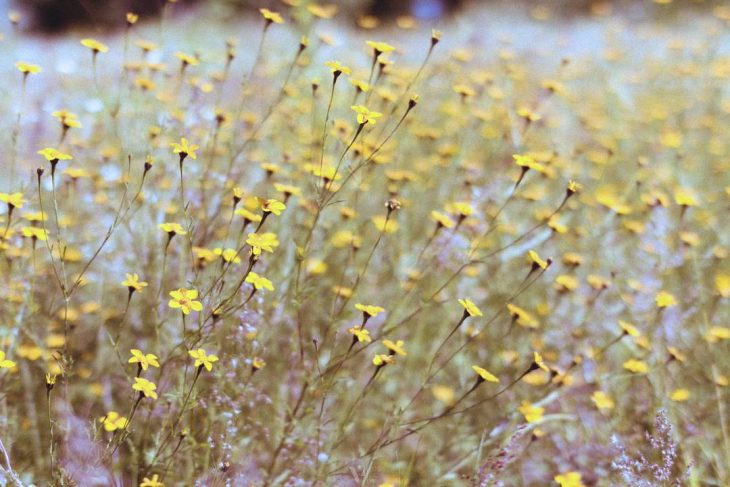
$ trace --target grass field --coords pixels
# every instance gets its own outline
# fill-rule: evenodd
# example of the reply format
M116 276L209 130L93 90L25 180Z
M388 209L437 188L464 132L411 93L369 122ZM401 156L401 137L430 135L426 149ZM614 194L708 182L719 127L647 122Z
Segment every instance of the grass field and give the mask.
M25 33L25 19L11 15L0 44L2 155L0 159L0 480L4 485L399 486L730 486L729 340L730 78L730 9L719 4L695 11L647 1L640 15L599 4L585 17L565 18L547 8L476 7L433 27L407 18L370 29L354 29L330 7L293 1L255 17L241 18L214 1L186 13L170 2L161 19L143 22L130 15L119 33L80 32L49 39Z

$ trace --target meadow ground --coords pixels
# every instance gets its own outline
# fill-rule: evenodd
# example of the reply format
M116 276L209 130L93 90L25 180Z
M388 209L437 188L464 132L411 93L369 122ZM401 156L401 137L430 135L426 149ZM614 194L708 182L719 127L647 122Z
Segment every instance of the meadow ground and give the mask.
M730 207L730 9L719 4L694 11L658 1L627 12L599 2L582 17L564 17L546 8L478 7L433 26L403 18L389 25L354 29L331 7L294 1L244 19L216 1L186 13L170 2L159 20L121 19L118 33L81 32L50 39L25 33L25 19L11 14L0 43L0 141L0 478L4 485L162 485L585 486L730 486L729 340L728 211Z

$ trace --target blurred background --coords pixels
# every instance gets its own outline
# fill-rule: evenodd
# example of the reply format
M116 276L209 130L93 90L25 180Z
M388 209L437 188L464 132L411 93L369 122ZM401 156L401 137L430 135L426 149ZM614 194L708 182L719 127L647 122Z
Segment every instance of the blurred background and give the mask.
M711 0L499 0L341 0L333 3L339 8L339 19L349 21L356 27L373 27L382 23L393 22L405 16L420 20L438 20L473 6L498 5L521 6L529 10L534 17L545 15L578 16L584 15L618 13L634 17L656 17L658 8L663 16L675 10L716 8L727 2ZM177 12L183 11L185 5L216 3L242 14L255 12L260 8L281 9L284 4L297 4L298 0L72 0L0 0L0 7L20 12L28 21L25 27L34 31L49 33L61 33L69 29L86 27L123 28L124 24L120 21L128 11L138 13L142 19L160 15L166 3L175 3ZM672 4L674 9L667 9L667 4Z

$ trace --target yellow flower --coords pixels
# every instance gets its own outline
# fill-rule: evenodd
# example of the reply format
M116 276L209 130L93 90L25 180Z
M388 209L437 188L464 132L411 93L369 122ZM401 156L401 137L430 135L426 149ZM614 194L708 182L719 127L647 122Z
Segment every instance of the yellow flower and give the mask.
M156 391L157 386L152 382L146 379L139 377L134 377L134 383L132 386L133 390L138 391L146 397L154 399L158 398Z
M125 428L127 424L127 419L115 411L109 411L106 415L99 418L99 422L103 424L104 429L108 432L112 432L116 430L120 430Z
M32 238L41 241L47 241L48 236L45 230L41 228L33 227L23 227L21 230L24 237L28 238Z
M376 57L383 53L393 52L396 48L385 42L372 41L366 41L366 44L373 49Z
M372 217L372 221L376 228L381 232L390 234L395 232L398 230L399 226L398 222L394 220L390 219L383 215L377 215Z
M671 393L670 398L671 400L677 402L682 402L688 400L692 394L686 389L680 388L675 390Z
M539 368L546 372L550 372L550 371L549 367L545 364L543 359L540 353L539 353L535 351L533 353L533 364Z
M208 371L212 371L212 364L220 359L215 355L207 355L204 349L201 348L196 350L191 350L188 352L191 357L195 359L194 366L197 367L204 367Z
M531 402L524 400L518 410L524 417L528 423L534 423L539 421L543 418L544 408L533 405Z
M37 153L44 156L49 162L57 162L61 160L68 160L72 159L72 156L61 152L53 148L45 148L37 152Z
M194 144L190 144L186 138L182 137L179 143L172 142L169 146L173 147L173 153L180 155L181 160L188 156L193 159L196 159L196 155L195 151L200 147Z
M132 12L127 12L126 15L126 21L129 26L133 25L138 21L139 17L138 15Z
M286 209L286 205L278 200L274 199L266 199L258 197L255 199L258 201L259 205L264 213L272 213L275 215L279 216L284 209Z
M5 193L0 193L0 202L7 203L9 207L22 208L25 202L23 193L17 192L11 194Z
M357 121L360 125L369 124L374 125L377 119L381 117L383 113L371 111L366 107L362 105L352 105L351 109L356 112L357 116Z
M670 307L675 306L678 304L675 297L672 294L665 291L660 291L655 295L655 300L657 307L662 308Z
M467 217L474 213L474 209L471 204L467 202L457 201L458 202L453 202L447 205L446 209L451 213L459 216L460 220L462 220Z
M540 325L536 318L531 314L525 310L513 304L509 303L508 302L507 307L509 312L512 318L521 326L528 328L538 328Z
M176 223L164 222L166 223L159 224L158 227L170 235L186 235L187 233L180 224Z
M674 197L676 204L687 207L692 206L698 206L698 200L691 191L685 188L679 188L674 192Z
M198 296L198 290L193 289L180 288L172 291L168 294L174 299L169 300L168 306L173 309L182 309L183 314L187 315L192 311L201 311L203 307L201 303L195 300Z
M635 359L629 359L623 363L623 367L633 373L640 374L647 373L649 369L647 364L643 361Z
M364 315L368 315L370 317L376 317L380 313L385 311L385 309L379 306L371 305L367 305L358 303L354 305L356 309L363 312Z
M610 410L614 408L615 404L612 398L606 393L602 391L598 390L592 394L591 399L597 408L602 411L605 410Z
M623 330L624 334L628 335L632 337L639 337L642 333L632 324L622 320L619 320L618 323L622 330Z
M492 374L485 369L476 365L473 365L472 368L479 376L481 380L491 382L498 383L501 381L497 377Z
M127 287L131 291L141 291L148 286L148 283L143 281L139 281L139 276L135 273L131 274L127 273L126 276L126 280L122 281L120 285Z
M36 74L42 71L41 67L37 65L28 63L22 61L18 61L15 65L18 70L25 75L30 74Z
M285 198L287 198L290 196L301 196L301 189L296 186L278 183L274 183L275 190L279 192L284 194Z
M4 351L0 351L0 369L4 368L9 369L10 369L16 366L16 362L12 361L13 360L6 359L6 355Z
M227 262L236 264L241 262L241 260L238 256L238 250L230 248L224 249L220 248L216 248L212 250L214 255L222 257L225 262Z
M130 352L132 356L129 358L128 363L138 363L142 370L147 370L149 366L152 366L158 368L160 367L157 356L153 354L145 354L141 351L137 349L131 349Z
M463 306L465 311L469 316L474 317L479 317L484 316L482 312L468 297L463 299L458 299L458 302Z
M347 75L351 75L351 69L348 67L343 65L338 61L329 61L324 64L330 68L332 72L335 76L339 76L338 73Z
M380 367L387 364L391 364L395 362L395 358L391 355L383 354L377 354L372 358L372 363L376 366Z
M139 487L165 487L163 481L162 483L159 479L159 475L158 474L154 474L151 479L146 477L144 477L142 482L139 485Z
M515 164L523 168L524 171L531 169L542 173L545 171L545 167L541 164L535 161L535 160L532 156L526 155L514 154L513 157Z
M104 53L108 51L108 47L104 44L94 39L90 38L86 38L79 41L82 45L92 50L93 54L100 52Z
M704 339L710 343L715 343L721 340L726 340L730 339L730 328L722 326L712 326Z
M551 259L543 260L535 251L531 250L528 253L529 257L532 262L534 267L538 268L545 270L551 263Z
M256 370L258 370L264 367L265 367L266 363L265 360L259 357L254 357L252 361L252 368Z
M266 8L260 8L259 11L266 21L267 26L272 23L283 24L284 20L280 14L272 11Z
M356 338L358 342L367 343L372 341L369 331L366 329L361 329L358 327L352 327L347 330Z
M256 256L260 255L262 251L273 253L275 248L280 244L275 233L265 233L261 234L255 233L249 233L246 242L251 248L251 253Z
M196 66L200 63L197 57L179 51L174 54L182 63L183 67L187 65Z
M274 290L274 286L270 280L264 277L260 276L256 273L251 270L244 281L253 285L256 290L265 289L272 291Z
M442 227L449 229L454 227L455 224L448 215L438 211L434 210L430 214L431 219L436 222L437 226Z
M248 220L249 222L253 222L255 223L260 222L262 218L261 215L257 215L245 208L239 208L235 210L235 214L240 216L244 218L244 220Z
M407 353L403 347L404 345L404 340L399 340L395 342L390 340L386 339L383 341L383 345L387 347L391 352L391 353L403 356L407 356Z
M571 471L563 474L555 475L554 480L562 487L585 487L582 481L582 477L580 473L575 471Z

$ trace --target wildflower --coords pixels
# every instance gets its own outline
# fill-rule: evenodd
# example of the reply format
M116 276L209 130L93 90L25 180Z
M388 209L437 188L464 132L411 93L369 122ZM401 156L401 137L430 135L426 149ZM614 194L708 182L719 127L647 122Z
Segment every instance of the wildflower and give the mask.
M112 432L117 430L121 430L125 428L127 424L127 418L121 416L118 412L114 411L109 411L107 414L99 418L99 421L107 432Z
M516 165L520 166L523 170L523 172L532 169L538 172L544 172L545 170L544 166L538 162L535 161L534 157L527 155L514 154L513 157Z
M173 148L173 153L179 154L180 160L181 164L187 156L190 156L192 160L197 158L195 151L200 147L194 144L190 144L185 137L181 137L179 144L174 142L169 145Z
M432 47L436 45L441 40L442 36L442 32L438 30L434 29L432 29L431 36L431 45Z
M433 210L430 214L431 219L435 221L438 229L445 228L449 229L454 227L455 224L451 218L447 215L439 211Z
M202 368L203 366L208 371L212 371L212 364L219 360L216 355L207 355L204 349L201 348L196 350L191 350L188 352L191 357L195 359L194 366Z
M649 369L647 364L643 361L636 359L629 359L623 363L623 367L633 373L640 374L647 373Z
M61 152L53 148L45 148L36 152L43 156L50 162L53 170L58 162L62 160L69 160L74 159L69 155Z
M146 477L143 478L143 480L139 485L139 487L165 487L163 482L159 481L159 476L158 474L154 474L151 479Z
M252 255L256 256L260 255L262 251L273 253L275 248L280 244L275 233L265 233L261 234L255 233L249 233L246 242L251 248Z
M489 372L485 369L477 365L473 365L472 368L479 376L480 381L485 381L497 383L501 380Z
M9 369L10 369L16 366L16 362L12 361L13 360L6 359L6 355L4 351L0 351L0 369L4 368Z
M11 212L13 208L22 208L25 202L23 193L19 192L11 193L12 194L0 192L0 202L6 203L10 209Z
M131 293L137 291L141 292L144 288L148 286L148 283L143 281L139 281L139 276L135 273L131 274L127 273L126 276L126 280L122 281L120 285L127 287Z
M374 53L374 57L376 58L380 56L380 54L387 53L391 52L395 50L395 48L389 44L384 42L372 41L366 41L366 44L373 49Z
M134 377L134 383L132 386L133 390L140 392L140 397L142 396L154 399L158 398L156 391L157 386L152 382L146 379L139 377Z
M369 343L374 340L370 336L370 332L362 327L362 329L356 326L346 329L350 333L351 333L354 339L361 343Z
M673 401L677 402L681 402L685 401L689 399L691 395L690 393L687 389L679 388L680 389L676 389L671 393L670 398Z
M543 260L535 251L531 250L528 252L531 262L532 260L533 269L539 268L545 270L552 263L551 259Z
M373 365L380 367L390 364L395 363L395 359L392 355L382 354L376 354L372 360Z
M573 180L569 180L566 190L566 192L567 196L571 196L576 193L580 191L582 189L582 185Z
M45 230L41 228L33 227L22 227L21 231L24 237L28 238L32 238L34 240L43 241L47 241L48 236Z
M704 338L710 343L715 343L721 340L730 340L730 328L721 326L712 326Z
M203 307L201 303L195 300L198 296L198 290L193 289L180 288L172 291L168 294L174 299L169 300L168 306L173 309L181 309L184 315L188 315L192 311L201 311Z
M132 356L129 358L128 363L138 363L140 368L146 371L148 368L150 366L158 368L160 367L157 356L153 354L145 354L141 351L137 349L131 349L130 352Z
M385 309L379 306L371 305L367 305L358 303L355 304L355 308L363 313L363 318L375 317L380 313L385 311Z
M447 211L459 217L459 222L463 221L466 218L474 213L474 209L471 204L467 202L457 201L458 202L453 202L447 205Z
M275 199L266 199L258 197L256 199L264 213L272 213L275 215L279 216L284 209L286 209L286 205L283 203Z
M301 196L301 189L296 186L278 183L274 183L274 189L284 195L284 203L292 196Z
M230 248L224 249L220 248L216 248L212 251L214 255L222 257L225 262L232 263L236 264L241 262L241 260L238 256L238 250Z
M582 477L580 473L575 471L572 471L557 475L553 479L562 487L586 487L582 482Z
M518 410L524 417L528 423L534 423L539 421L543 418L544 408L533 405L531 402L524 400Z
M265 8L258 9L265 20L265 29L272 23L281 24L285 23L283 17L278 13Z
M521 326L528 328L539 328L539 323L535 317L531 314L525 310L513 304L509 303L506 306L512 318L515 322Z
M270 280L263 277L252 271L250 271L245 280L246 283L250 283L254 286L255 290L266 289L272 291L274 290L274 286Z
M139 18L140 17L136 14L132 12L127 12L126 15L126 19L127 27L131 27L132 25L136 24Z
M375 226L379 232L391 234L398 230L399 226L398 222L390 219L385 216L381 215L377 215L372 217L372 221Z
M104 43L100 42L95 39L88 38L86 39L81 39L81 45L90 49L92 53L96 56L97 53L106 52L110 49Z
M15 65L18 70L25 76L29 74L36 74L42 71L41 67L37 65L28 63L22 61L18 61Z
M362 105L354 105L350 108L357 113L357 122L361 125L369 124L374 125L377 119L381 117L383 113L371 111L366 107Z
M686 207L695 206L699 204L697 199L690 190L684 188L680 188L675 191L674 196L675 201L678 205Z
M390 350L391 355L395 355L395 354L403 356L407 356L407 353L403 347L404 345L404 340L399 340L395 342L387 339L383 340L383 341L383 345Z
M176 223L165 222L158 225L158 227L167 233L171 237L175 235L186 235L187 233L180 224Z
M614 408L615 404L613 400L609 395L602 391L598 390L592 394L591 399L597 408L602 411L606 410L610 410Z
M252 371L254 372L263 368L266 364L265 360L260 357L254 357L252 361Z
M549 367L545 364L541 354L535 351L534 353L533 351L533 360L532 364L530 368L533 369L537 369L537 368L541 369L546 372L550 372L550 371Z
M335 81L341 74L350 75L352 70L348 67L343 65L338 61L329 61L324 64L331 69Z
M458 299L458 301L464 308L464 313L469 316L474 317L479 317L484 316L482 312L468 297L463 299Z
M579 285L578 280L576 277L569 275L558 275L555 280L555 286L559 291L564 292L575 291Z
M655 295L655 300L657 307L662 308L672 307L677 305L676 298L672 294L665 291L660 291Z
M623 331L624 335L628 335L634 337L641 336L641 332L635 326L628 322L623 320L618 320L618 324Z

